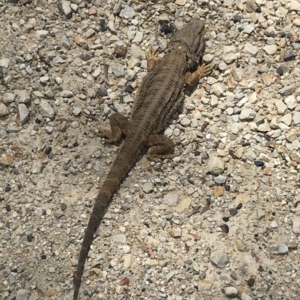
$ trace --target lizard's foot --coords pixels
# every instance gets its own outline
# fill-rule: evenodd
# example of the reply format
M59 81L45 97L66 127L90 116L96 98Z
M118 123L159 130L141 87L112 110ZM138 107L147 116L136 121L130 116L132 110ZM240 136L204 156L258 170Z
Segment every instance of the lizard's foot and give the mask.
M197 70L192 73L191 72L187 72L185 75L185 83L190 87L195 85L198 83L199 79L207 76L211 73L212 69L213 68L209 65L207 65L203 64L197 68Z
M147 157L151 160L165 159L169 159L175 157L174 150L174 144L172 140L167 137L163 135L155 134L151 134L148 139L148 140L146 144L149 148L147 152Z
M150 70L154 69L157 64L159 61L160 60L158 56L158 49L153 49L151 46L150 48L146 54L147 63L147 67L149 71Z
M102 127L100 127L97 129L92 130L95 135L102 138L105 138L107 143L115 143L121 140L122 134L119 128L115 128L114 131L114 133L111 132L113 131L108 128Z
M115 113L110 116L109 121L110 119L110 125L111 129L110 130L106 128L99 128L97 132L95 130L94 133L98 136L106 138L108 143L115 143L121 140L123 135L126 137L131 129L131 124L127 118L122 115L118 113Z
M202 65L198 67L196 71L199 75L199 79L200 79L207 76L211 74L212 70L212 67L209 65L202 64Z

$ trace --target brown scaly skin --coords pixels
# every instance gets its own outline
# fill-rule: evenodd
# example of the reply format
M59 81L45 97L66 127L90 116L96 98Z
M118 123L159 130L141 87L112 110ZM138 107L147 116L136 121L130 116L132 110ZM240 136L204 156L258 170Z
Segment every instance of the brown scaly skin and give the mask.
M110 116L111 131L102 131L101 135L107 138L111 142L117 142L124 135L126 139L107 176L100 191L97 196L84 236L76 272L74 278L74 293L73 300L77 300L85 263L94 236L112 200L114 194L136 161L137 157L144 146L149 147L147 154L150 158L168 158L174 155L174 144L170 139L160 134L166 122L175 112L183 99L182 92L184 85L192 86L198 83L199 79L208 75L211 71L211 67L203 65L198 68L199 62L203 56L205 47L204 36L204 22L194 19L177 32L170 41L166 55L160 60L156 51L150 50L147 56L149 73L144 77L133 107L130 121L120 114L116 113Z

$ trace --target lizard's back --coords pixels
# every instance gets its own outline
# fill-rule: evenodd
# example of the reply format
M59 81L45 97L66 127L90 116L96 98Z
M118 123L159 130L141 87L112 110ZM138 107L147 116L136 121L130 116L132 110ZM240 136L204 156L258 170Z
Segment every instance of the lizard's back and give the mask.
M149 72L143 79L136 98L136 102L132 112L132 127L135 133L139 128L145 132L150 133L156 133L162 130L167 120L177 109L181 99L180 95L184 84L184 76L187 66L186 50L184 45L180 43L175 43L165 56L161 60L154 69Z

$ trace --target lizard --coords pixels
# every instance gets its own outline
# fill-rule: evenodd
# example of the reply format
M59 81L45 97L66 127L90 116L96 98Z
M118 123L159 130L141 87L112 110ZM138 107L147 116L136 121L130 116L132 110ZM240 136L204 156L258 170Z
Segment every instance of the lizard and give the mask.
M160 59L158 52L151 47L146 55L148 73L143 79L139 88L132 108L130 121L122 114L114 113L109 117L110 129L100 129L100 136L105 137L110 143L119 142L124 135L125 140L95 200L82 243L76 271L74 275L74 289L73 300L77 300L85 264L94 236L112 201L113 197L120 185L136 162L138 156L144 147L148 147L147 154L150 159L165 159L174 157L174 144L172 140L160 133L167 122L175 112L183 101L183 90L185 86L192 87L196 85L200 78L208 76L212 70L211 66L202 63L205 47L205 26L203 21L199 19L193 19L174 34L167 46L166 54Z

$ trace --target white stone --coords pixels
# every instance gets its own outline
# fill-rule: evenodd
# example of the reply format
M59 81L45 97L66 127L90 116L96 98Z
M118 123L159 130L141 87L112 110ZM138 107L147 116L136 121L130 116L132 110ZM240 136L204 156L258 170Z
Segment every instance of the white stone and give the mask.
M8 67L10 63L10 59L4 57L0 59L0 67L7 68L8 68Z
M277 46L275 45L267 45L263 48L264 50L267 54L271 55L275 54L277 50Z
M256 112L252 109L248 108L241 110L240 117L239 115L240 120L245 121L253 120L255 118L256 114Z
M222 173L223 173L224 169L224 163L219 157L213 156L211 157L210 157L207 168L208 172L214 174L214 175L218 175Z
M275 105L277 110L280 115L283 115L287 109L287 107L282 100L276 99L274 102Z

